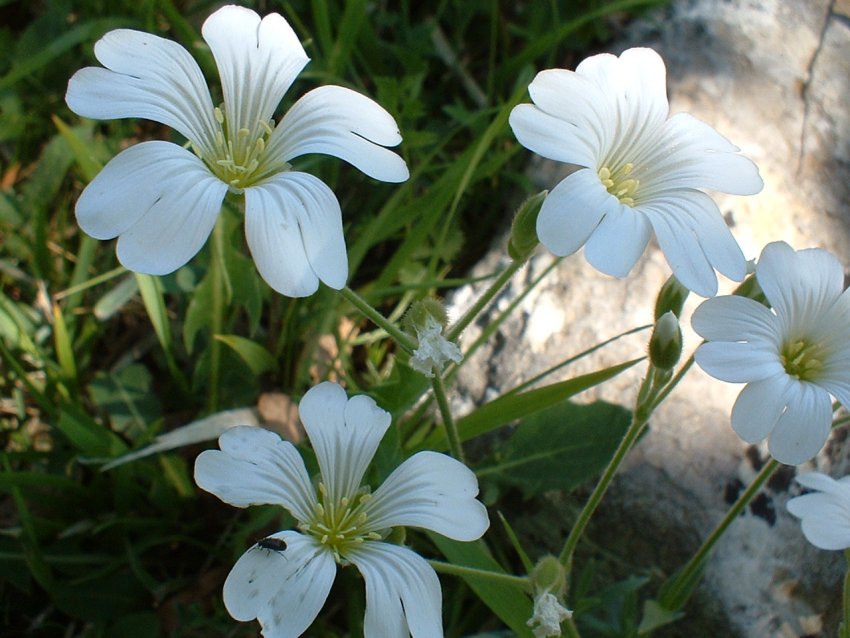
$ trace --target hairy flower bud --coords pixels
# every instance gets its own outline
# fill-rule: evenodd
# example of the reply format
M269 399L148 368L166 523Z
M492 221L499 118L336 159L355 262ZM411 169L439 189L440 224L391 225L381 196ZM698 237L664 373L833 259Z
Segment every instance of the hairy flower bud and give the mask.
M507 249L510 256L514 261L523 262L528 259L539 243L536 227L539 212L548 192L544 190L539 193L528 198L519 207L513 220L510 237L508 241Z
M681 284L675 275L671 275L661 288L657 296L654 314L655 322L667 312L672 311L678 317L680 317L683 306L690 292L690 290Z

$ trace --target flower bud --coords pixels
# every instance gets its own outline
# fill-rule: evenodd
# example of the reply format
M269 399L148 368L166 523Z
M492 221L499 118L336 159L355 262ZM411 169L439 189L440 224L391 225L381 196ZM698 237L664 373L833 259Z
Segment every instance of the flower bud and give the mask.
M657 296L654 314L655 322L667 312L672 311L678 317L680 317L683 306L690 292L690 290L681 284L675 276L671 275L662 287Z
M521 204L516 213L512 223L511 233L508 242L507 249L510 256L514 261L523 262L529 258L539 242L536 227L537 218L541 207L549 192L545 190L530 197Z
M671 370L680 359L683 346L682 335L678 320L673 311L669 310L662 315L656 322L649 344L649 356L653 366L661 370Z
M536 591L552 591L559 595L564 592L566 585L566 573L562 564L555 556L547 555L540 559L535 566L530 576L532 584Z
M543 638L561 636L560 626L563 621L572 617L572 612L561 604L561 598L566 588L566 572L563 566L556 557L549 555L540 559L532 571L530 578L534 591L534 600L533 615L527 622L536 638Z

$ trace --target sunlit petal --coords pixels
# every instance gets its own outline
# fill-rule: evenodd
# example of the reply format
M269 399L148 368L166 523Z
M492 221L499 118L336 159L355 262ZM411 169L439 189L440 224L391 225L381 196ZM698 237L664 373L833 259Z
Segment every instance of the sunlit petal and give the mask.
M382 542L369 542L350 552L349 558L363 575L366 586L366 614L364 622L364 638L397 638L409 634L414 638L439 638L443 635L441 612L441 590L436 574L426 561L408 549Z
M310 153L332 155L348 162L373 178L387 182L404 182L409 176L407 166L400 156L384 147L397 145L402 141L397 125L391 115L374 101L352 90L337 86L324 86L311 91L298 100L286 114L269 142L269 153L278 155L285 161Z

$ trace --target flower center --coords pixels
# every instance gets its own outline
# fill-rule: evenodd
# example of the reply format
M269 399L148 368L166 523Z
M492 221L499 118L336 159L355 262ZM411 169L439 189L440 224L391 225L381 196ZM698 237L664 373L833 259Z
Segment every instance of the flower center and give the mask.
M269 162L270 158L265 154L267 142L274 129L274 121L259 120L252 129L246 128L231 129L223 105L214 109L215 119L220 129L215 133L214 147L211 152L211 156L201 156L212 172L220 179L226 183L237 193L276 172L288 169L289 165L284 162Z
M345 496L337 502L328 500L326 486L320 482L318 486L319 500L314 509L314 517L302 531L313 536L330 550L338 564L343 562L346 550L361 543L365 540L379 540L382 536L376 532L364 530L369 517L363 507L372 497L370 492L362 492L352 502Z
M614 195L623 204L629 206L635 206L635 193L640 184L639 180L629 177L634 168L634 163L626 163L626 164L612 171L608 166L604 166L598 170L598 175L602 183L610 194Z
M780 352L780 359L787 373L801 380L812 381L818 378L823 367L823 348L817 343L802 339L785 343Z

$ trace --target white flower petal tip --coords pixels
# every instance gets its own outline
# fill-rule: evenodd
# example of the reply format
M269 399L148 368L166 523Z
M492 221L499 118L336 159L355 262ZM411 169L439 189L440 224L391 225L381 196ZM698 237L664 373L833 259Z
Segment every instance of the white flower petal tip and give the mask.
M104 66L83 68L70 79L65 102L79 115L100 119L139 117L170 125L189 140L188 149L163 142L148 142L118 154L84 191L77 205L77 217L83 230L100 240L118 237L117 252L122 265L139 273L166 274L182 266L200 250L214 225L226 191L246 195L246 236L261 275L277 293L297 298L314 294L321 282L336 290L346 286L348 266L339 202L327 186L308 174L293 172L289 160L303 153L316 152L337 156L378 180L401 183L410 175L402 158L385 148L402 142L393 117L370 99L342 87L321 87L303 96L277 126L272 117L279 102L309 60L295 32L280 14L261 16L249 9L229 4L210 15L201 29L221 75L225 103L215 107L198 64L181 45L151 34L125 29L110 31L95 44L95 55Z
M238 620L258 620L265 636L295 638L308 629L326 600L338 565L354 564L364 575L367 602L365 636L442 637L440 581L428 563L409 549L384 542L392 527L408 525L426 528L459 540L474 540L482 535L489 524L484 506L476 499L478 488L476 476L460 462L440 454L423 451L402 463L374 493L361 482L392 417L369 397L360 395L349 398L341 386L327 381L308 390L299 404L300 415L318 460L320 476L312 482L295 447L268 431L254 427L234 427L219 437L220 450L205 450L195 461L196 484L236 507L267 503L283 505L296 518L300 532L282 531L258 542L237 561L224 584L224 602L230 614Z
M634 48L617 57L609 54L592 56L579 64L575 72L558 69L541 71L528 87L533 104L517 105L508 120L520 144L544 157L585 167L556 186L546 200L538 218L538 239L557 256L569 255L586 245L586 258L597 270L620 277L628 274L644 250L653 231L676 277L700 296L713 296L717 292L716 270L737 281L746 275L746 260L713 201L698 189L711 189L734 194L755 194L764 186L755 164L739 153L739 149L706 124L684 113L668 118L665 65L659 55L651 49Z
M816 471L796 477L797 482L813 491L791 499L787 503L787 508L790 513L801 520L803 532L808 541L818 548L828 550L842 550L850 548L850 475L837 480Z
M832 424L831 394L846 406L850 404L850 293L843 290L843 271L837 259L822 249L794 250L783 242L774 242L765 247L755 267L755 275L773 311L750 299L729 296L707 299L695 311L692 320L693 329L707 341L695 351L695 360L708 374L725 381L747 384L736 401L731 417L733 429L746 441L754 443L769 437L769 452L776 460L793 466L812 459L826 443Z
M83 230L97 239L110 239L118 236L118 258L124 266L133 271L159 275L173 272L187 262L200 250L213 228L228 187L213 177L195 155L173 144L155 141L142 143L127 149L111 160L82 193L76 205L77 220Z
M348 274L348 262L339 203L331 189L315 176L299 172L286 172L273 177L262 184L246 189L246 237L252 256L263 279L276 291L291 297L305 297L315 292L320 281L337 290L345 286Z

